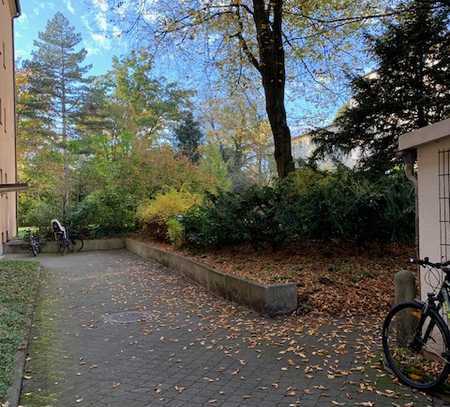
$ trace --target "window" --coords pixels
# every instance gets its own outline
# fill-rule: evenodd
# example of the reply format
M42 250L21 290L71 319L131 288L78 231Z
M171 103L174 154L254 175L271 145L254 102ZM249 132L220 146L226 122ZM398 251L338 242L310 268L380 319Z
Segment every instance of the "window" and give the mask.
M439 212L440 234L440 249L441 261L447 261L450 257L450 150L439 150L438 163L439 194Z

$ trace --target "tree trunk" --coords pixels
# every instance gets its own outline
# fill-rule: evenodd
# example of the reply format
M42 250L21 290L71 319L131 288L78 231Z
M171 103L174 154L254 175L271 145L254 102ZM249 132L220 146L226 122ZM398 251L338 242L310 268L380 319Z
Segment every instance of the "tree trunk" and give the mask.
M284 178L295 169L291 148L291 135L287 120L284 102L284 86L274 85L263 78L263 83L265 92L266 104L266 109L271 127L274 141L274 155L277 167L277 173L280 178Z
M287 121L285 105L285 84L286 80L285 63L285 56L282 29L282 14L283 0L272 0L266 9L265 0L253 0L254 12L253 16L257 33L259 56L259 62L254 57L252 62L261 74L265 94L266 110L271 127L274 141L274 154L277 167L278 177L283 178L295 169L291 148L291 135Z
M61 73L61 109L62 131L63 162L63 199L62 212L63 222L66 222L67 214L69 203L69 184L68 148L67 111L66 86L65 63L65 54L64 49L61 45L61 58L62 62Z

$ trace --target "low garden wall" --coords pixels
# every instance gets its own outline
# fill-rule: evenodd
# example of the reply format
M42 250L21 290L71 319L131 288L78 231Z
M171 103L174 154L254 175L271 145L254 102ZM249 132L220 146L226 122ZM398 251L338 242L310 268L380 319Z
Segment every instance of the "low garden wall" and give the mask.
M112 238L108 239L101 239L85 240L84 245L82 251L111 250L116 249L120 249L125 248L125 244L124 239L120 238ZM6 248L6 253L11 254L18 253L31 252L27 243L22 241L12 241L7 243ZM58 253L58 248L56 241L50 241L44 243L41 248L41 253Z
M127 238L125 241L126 248L130 251L144 258L155 260L169 268L175 269L205 287L209 290L218 294L225 298L250 307L259 312L271 315L284 314L292 312L297 309L297 289L295 284L286 284L264 285L245 280L241 278L223 273L190 259L171 252L167 252L155 247L150 244L135 239Z

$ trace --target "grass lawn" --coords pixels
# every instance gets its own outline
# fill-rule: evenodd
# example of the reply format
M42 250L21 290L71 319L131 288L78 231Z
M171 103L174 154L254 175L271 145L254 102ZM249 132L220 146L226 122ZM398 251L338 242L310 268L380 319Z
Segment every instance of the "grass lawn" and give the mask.
M15 367L15 355L23 339L25 332L25 327L30 307L34 300L37 287L38 278L38 263L29 261L14 261L0 260L0 401L4 399L8 388L10 384L11 375Z

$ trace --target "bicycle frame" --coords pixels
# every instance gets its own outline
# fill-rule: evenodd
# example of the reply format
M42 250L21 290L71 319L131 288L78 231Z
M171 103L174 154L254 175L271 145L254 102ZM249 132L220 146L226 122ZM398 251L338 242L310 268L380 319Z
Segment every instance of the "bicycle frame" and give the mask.
M450 305L449 301L450 295L450 278L446 273L444 281L437 295L429 292L427 300L417 327L417 331L410 345L411 349L418 352L423 351L423 347L428 341L436 324L434 316L431 314L440 315L442 308L447 312L445 316L447 319ZM423 329L425 322L430 316L430 322L426 329L425 333L423 335ZM446 353L443 358L446 363L450 363L450 355Z

